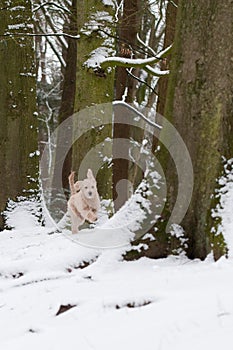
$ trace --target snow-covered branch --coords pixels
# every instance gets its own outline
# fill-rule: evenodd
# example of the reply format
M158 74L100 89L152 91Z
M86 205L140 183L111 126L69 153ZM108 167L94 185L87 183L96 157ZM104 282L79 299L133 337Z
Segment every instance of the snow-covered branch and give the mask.
M135 59L120 57L108 57L102 60L100 64L103 69L110 67L119 66L129 68L133 67L136 68L142 68L146 70L151 74L157 76L163 76L169 74L169 71L162 71L158 69L154 68L153 69L150 65L158 63L161 59L165 58L170 52L172 45L171 45L165 49L158 54L154 57L143 59Z
M149 65L145 65L147 66L143 67L144 70L151 74L155 76L160 77L164 76L169 75L170 71L168 70L161 70L157 68L154 68Z
M68 37L72 39L80 39L80 35L73 35L62 32L60 33L13 33L15 34L7 32L2 35L0 35L0 37L4 37L9 36L13 37L17 36L21 37L30 36L37 37L35 36L43 37L47 37L51 36L57 37L55 36L60 37L58 36Z
M178 8L178 6L174 1L170 0L169 1L174 7Z
M154 57L146 59L133 59L121 57L107 57L109 58L105 58L101 63L101 67L104 68L116 66L120 66L128 68L132 67L136 68L137 67L141 68L147 65L148 64L153 64L158 62L159 61L158 59Z
M147 51L149 50L152 54L152 55L156 56L156 52L149 46L141 39L138 33L137 34L137 39L140 44L144 47L145 47Z

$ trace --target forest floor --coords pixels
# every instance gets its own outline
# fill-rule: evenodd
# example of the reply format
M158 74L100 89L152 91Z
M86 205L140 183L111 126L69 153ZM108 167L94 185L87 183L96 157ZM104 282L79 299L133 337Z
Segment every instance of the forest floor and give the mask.
M191 261L183 256L177 257L171 256L166 259L156 260L145 258L131 262L121 261L121 249L93 249L82 246L60 233L48 234L49 229L38 226L29 216L25 215L19 219L20 213L14 213L15 229L0 232L0 350L53 350L75 349L86 350L118 350L122 349L185 350L231 348L233 341L233 259L230 254L229 260L223 257L215 263L210 255L205 261L195 260Z

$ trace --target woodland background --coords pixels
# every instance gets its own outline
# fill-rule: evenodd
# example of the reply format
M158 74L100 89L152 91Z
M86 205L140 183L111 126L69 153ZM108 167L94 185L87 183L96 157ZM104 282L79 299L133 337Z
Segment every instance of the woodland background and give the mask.
M233 144L232 130L233 124L233 10L232 1L158 0L151 1L133 0L116 1L106 0L59 0L50 2L23 0L2 0L0 7L0 203L0 212L4 211L9 199L19 200L23 197L32 197L40 202L39 160L45 144L49 144L51 151L56 153L61 145L58 139L50 139L53 132L59 124L74 113L92 105L121 100L134 105L140 110L146 107L163 115L174 125L187 145L194 167L194 188L191 204L181 224L188 242L185 249L188 257L204 259L212 250L216 259L227 254L228 248L221 230L221 219L212 213L219 205L220 178L224 171L231 171ZM126 254L125 259L132 259L142 256L156 258L165 257L177 250L181 244L180 240L166 233L164 227L171 213L177 195L177 176L176 169L166 150L162 147L157 156L163 167L168 185L167 202L162 216L150 232L156 239L147 241L149 248L140 252L133 250ZM100 194L103 198L115 199L115 184L122 179L130 179L136 189L144 174L131 163L118 159L100 169L97 177ZM65 192L69 191L67 179L71 169L77 170L84 155L93 144L110 132L105 128L89 134L72 147L63 166L63 185ZM147 136L116 123L113 127L113 137L118 138L132 138L140 142ZM56 179L53 175L59 165L59 158L48 171L54 197L56 197ZM155 152L159 140L151 139L148 147ZM3 213L0 218L1 230L6 226ZM140 65L133 60L141 58ZM123 58L116 62L115 56ZM155 59L148 65L149 58Z

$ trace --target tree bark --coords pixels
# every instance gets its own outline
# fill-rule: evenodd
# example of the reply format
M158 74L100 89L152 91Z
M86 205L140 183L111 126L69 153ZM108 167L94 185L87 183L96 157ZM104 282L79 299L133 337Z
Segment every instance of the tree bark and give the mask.
M59 125L65 120L73 115L74 111L75 98L76 86L76 78L77 56L77 41L69 37L67 39L68 46L66 54L66 66L64 70L64 80L62 90L62 97L61 104L58 121ZM60 160L60 156L64 152L61 150L65 147L66 149L66 140L69 141L70 138L72 138L72 123L70 129L68 130L69 134L66 134L66 139L64 139L59 133L57 137L56 158L54 166L53 190L54 196L59 185L58 185L56 176L57 172L57 167L61 167ZM72 149L70 149L66 157L63 165L62 174L62 181L63 187L68 197L69 186L68 177L72 169ZM72 4L70 9L71 13L69 18L68 33L72 35L77 35L77 0L72 0Z
M127 50L132 51L132 54L137 38L137 34L139 31L140 16L139 15L139 0L134 1L132 0L124 0L123 15L119 22L118 28L119 42L120 47L118 49L122 57L127 56ZM113 198L115 201L118 195L116 188L117 183L122 180L129 179L129 161L126 159L120 159L116 157L117 151L115 148L114 140L119 138L128 139L130 138L130 126L127 124L122 124L118 123L118 113L115 113L114 117L113 140ZM123 67L116 67L116 75L115 94L116 100L122 100L125 94L125 102L132 103L135 92L136 81L131 77L129 77L125 68ZM121 197L115 203L115 210L117 211L125 202L129 196L128 182L124 180L121 184Z
M28 196L37 193L38 189L38 155L36 151L38 150L37 137L37 119L34 114L36 111L36 92L35 61L32 37L17 37L17 32L32 32L32 26L31 3L29 0L13 0L10 5L8 1L4 0L1 2L0 21L0 125L1 123L0 134L0 212L4 211L8 198L14 199L18 196ZM0 228L3 229L4 223L3 217L0 214ZM10 32L12 36L3 37L6 32Z
M78 112L90 106L102 104L113 101L114 87L114 70L102 72L94 62L88 66L86 62L95 53L93 52L101 47L106 47L106 36L100 31L93 29L93 17L102 24L106 25L112 36L114 33L113 23L108 19L114 14L114 10L112 6L105 5L101 2L97 2L93 0L80 0L78 10L77 19L80 38L77 43L77 68L76 77L77 83L75 101L75 111ZM111 125L107 126L100 130L93 130L91 116L87 115L86 125L90 131L74 143L73 148L73 170L78 172L82 161L88 151L96 145L103 141L108 137L112 138L112 129ZM98 189L101 196L105 198L112 198L112 192L111 169L107 163L100 168L97 177ZM108 38L107 48L114 51L114 41ZM99 19L99 13L106 12L106 20ZM93 165L89 164L90 169ZM79 123L77 119L77 128Z
M143 254L149 257L156 258L161 258L165 257L172 252L171 243L171 239L168 235L163 232L155 231L156 224L149 232L156 237L156 240L147 242L149 249L143 252ZM178 5L178 0L172 2L168 2L166 10L166 22L165 26L164 49L168 47L174 43L176 22L177 14L177 7L174 5ZM169 76L165 76L160 78L158 82L158 97L157 104L156 108L158 113L163 116L165 112L165 104L166 100ZM169 54L166 58L161 61L161 70L167 70L171 68L171 60L172 54ZM158 139L155 137L153 137L152 144L152 152L156 152L155 151L158 145Z
M192 200L188 211L183 220L182 225L189 240L188 257L205 259L212 247L216 259L227 251L221 235L216 239L211 232L211 228L216 224L211 215L211 209L215 206L217 201L215 197L216 181L221 173L223 156L228 159L233 156L233 140L232 136L233 120L233 101L232 97L233 75L232 43L233 25L233 8L228 0L217 2L201 0L197 2L193 0L189 1L181 0L179 4L178 16L172 66L165 111L165 115L174 125L180 133L188 148L192 159L194 170L194 186ZM167 179L169 179L167 209L169 214L175 202L176 196L175 185L176 173L174 167L165 155L161 160L165 163Z
M164 45L164 49L173 44L175 35L176 18L177 12L177 7L174 5L178 5L178 0L171 2L169 1L167 5L166 14L166 23L165 30ZM169 77L164 76L163 79L159 79L158 84L158 91L157 112L162 115L164 115L165 104L166 100L167 90ZM165 59L161 61L161 70L168 70L170 66L171 60L171 54L169 54Z

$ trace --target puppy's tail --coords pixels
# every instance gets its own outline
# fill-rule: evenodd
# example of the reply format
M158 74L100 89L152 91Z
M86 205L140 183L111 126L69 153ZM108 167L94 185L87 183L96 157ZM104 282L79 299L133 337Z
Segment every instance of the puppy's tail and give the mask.
M76 192L74 184L74 180L75 172L73 171L72 170L71 175L70 173L68 180L69 178L69 183L70 187L71 195L75 194Z

